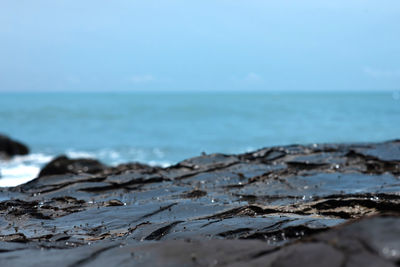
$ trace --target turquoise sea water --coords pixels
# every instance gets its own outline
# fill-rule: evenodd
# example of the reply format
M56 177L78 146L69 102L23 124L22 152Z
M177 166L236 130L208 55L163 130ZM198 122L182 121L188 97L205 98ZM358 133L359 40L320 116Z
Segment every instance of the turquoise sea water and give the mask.
M11 161L0 163L1 178L0 186L16 184L34 178L40 167L56 155L66 154L72 157L95 157L108 164L117 164L126 162L137 161L161 165L168 165L204 152L239 153L267 146L297 143L346 142L360 142L379 141L400 138L400 101L398 92L366 93L313 93L306 93L4 93L0 94L0 132L22 141L30 146L32 154L26 157L18 157Z

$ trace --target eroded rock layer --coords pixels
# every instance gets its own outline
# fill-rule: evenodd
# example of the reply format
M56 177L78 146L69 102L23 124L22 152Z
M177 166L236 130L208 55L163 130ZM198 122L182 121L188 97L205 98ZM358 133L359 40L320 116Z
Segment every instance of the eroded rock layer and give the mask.
M250 153L235 155L211 154L189 159L167 168L153 167L137 163L121 165L117 167L85 168L84 163L89 161L73 162L80 172L44 175L26 184L0 192L0 266L36 265L83 266L97 265L202 266L292 266L399 266L400 259L400 140L375 144L350 144L298 145L266 148Z

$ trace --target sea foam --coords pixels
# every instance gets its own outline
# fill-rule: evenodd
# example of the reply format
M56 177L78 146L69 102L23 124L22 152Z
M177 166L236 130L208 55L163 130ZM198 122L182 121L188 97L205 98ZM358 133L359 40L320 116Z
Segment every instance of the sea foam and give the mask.
M39 153L35 153L25 156L17 156L10 160L4 161L0 161L0 187L9 187L14 186L25 183L35 178L39 174L41 167L52 159L52 156Z

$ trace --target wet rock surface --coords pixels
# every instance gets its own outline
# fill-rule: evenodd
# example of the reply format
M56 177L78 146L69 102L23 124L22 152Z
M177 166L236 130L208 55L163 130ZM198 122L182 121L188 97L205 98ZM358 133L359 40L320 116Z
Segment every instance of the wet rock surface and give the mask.
M59 156L53 160L43 167L39 174L39 178L40 177L51 175L69 174L69 173L73 174L86 173L96 173L104 170L106 166L100 162L94 159L88 159L84 158L78 159L70 159L65 156Z
M45 175L18 187L0 190L0 266L52 266L56 264L64 266L126 266L293 266L400 266L400 140L376 144L349 144L299 145L265 148L254 152L237 155L211 154L189 159L167 168L153 167L137 163L126 164L110 168L104 166L89 172L82 160L79 171Z
M23 144L4 135L0 134L0 159L5 158L9 158L18 155L24 155L29 154L29 148L24 144Z

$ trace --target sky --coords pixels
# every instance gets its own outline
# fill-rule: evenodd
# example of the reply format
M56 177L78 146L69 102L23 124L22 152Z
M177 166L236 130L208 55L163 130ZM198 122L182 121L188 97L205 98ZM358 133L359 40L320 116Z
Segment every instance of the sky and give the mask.
M0 92L35 91L273 91L343 91L400 90L400 0L338 0L332 1L310 0L282 0L278 1L258 0L204 0L200 1L174 0L148 0L144 1L128 0L66 0L1 0L0 5Z

